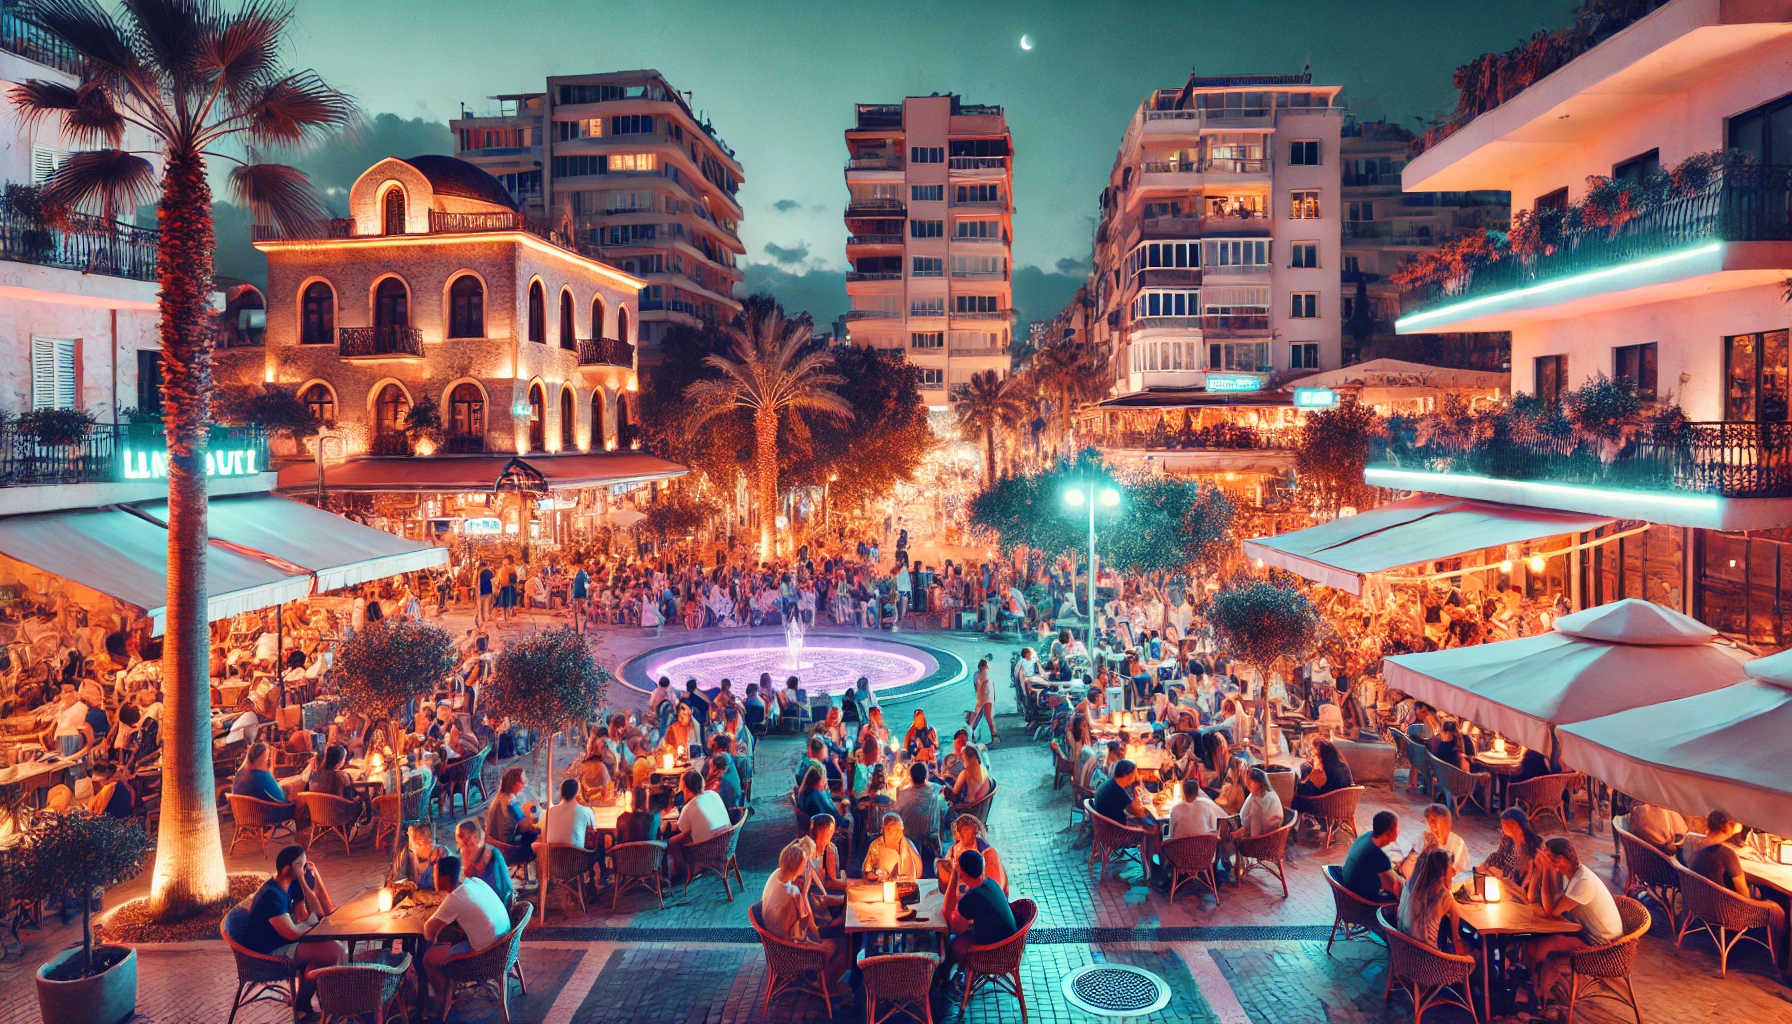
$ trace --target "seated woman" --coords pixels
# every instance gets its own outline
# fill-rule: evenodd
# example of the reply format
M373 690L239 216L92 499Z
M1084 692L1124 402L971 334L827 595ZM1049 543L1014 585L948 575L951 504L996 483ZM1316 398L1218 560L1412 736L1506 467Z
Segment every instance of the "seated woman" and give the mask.
M847 788L856 798L868 792L874 775L884 766L883 753L873 736L865 735L861 739L850 766L850 772L847 779Z
M1353 785L1353 778L1350 768L1332 742L1314 736L1310 757L1304 768L1305 774L1297 786L1294 806L1296 810L1305 810L1304 801L1310 798L1319 796Z
M1251 792L1249 785L1249 770L1241 757L1232 757L1214 795L1215 802L1229 815L1239 813Z
M957 877L957 867L961 854L968 850L976 850L983 856L985 863L984 877L992 879L1006 892L1008 888L1008 881L1000 857L988 841L985 825L980 819L968 814L961 814L950 823L954 843L937 862L942 890L956 886L961 897L966 886Z
M859 736L862 741L868 734L881 747L887 746L890 740L889 729L885 721L882 708L874 704L866 710L866 721L861 727Z
M1450 853L1440 848L1433 848L1419 856L1411 880L1402 888L1398 908L1398 924L1402 933L1427 946L1460 955L1464 953L1462 946L1460 912L1450 889L1452 874Z
M364 819L371 817L372 813L371 803L365 791L353 785L353 780L345 768L348 753L343 746L330 746L325 749L322 761L318 768L312 772L305 786L306 791L328 794L350 800L356 804L359 818Z
M904 752L911 761L934 762L937 758L939 745L938 734L928 723L924 710L917 708L914 713L913 721L904 738Z
M385 881L387 887L408 885L413 888L426 890L434 888L435 866L447 852L435 844L432 827L427 823L418 823L409 826L407 844L400 849L388 871Z
M950 801L956 805L966 805L978 803L989 793L994 783L984 766L981 749L973 745L967 745L963 753L965 768L954 781L949 792Z
M1488 874L1504 879L1517 886L1527 886L1533 875L1535 858L1543 846L1544 839L1531 826L1528 815L1523 809L1513 807L1502 812L1499 819L1501 838L1499 845L1483 862L1482 869Z

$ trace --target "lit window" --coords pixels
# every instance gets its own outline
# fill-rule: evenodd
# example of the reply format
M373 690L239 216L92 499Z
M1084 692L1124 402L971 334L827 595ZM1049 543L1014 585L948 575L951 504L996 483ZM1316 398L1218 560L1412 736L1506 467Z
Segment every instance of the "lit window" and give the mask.
M1291 219L1317 219L1321 216L1320 195L1319 190L1296 190L1291 192Z
M627 172L631 171L644 172L654 170L656 157L654 153L624 153L610 155L610 170L615 171Z

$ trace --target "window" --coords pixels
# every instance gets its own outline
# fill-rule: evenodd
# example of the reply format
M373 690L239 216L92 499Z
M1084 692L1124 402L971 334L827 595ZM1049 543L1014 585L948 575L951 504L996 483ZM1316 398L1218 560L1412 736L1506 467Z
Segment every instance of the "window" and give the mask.
M1618 347L1614 349L1615 376L1632 380L1636 385L1639 395L1646 400L1653 400L1658 396L1657 343L1643 343Z
M326 384L316 382L304 391L301 398L310 413L320 422L330 423L335 420L336 411L334 394Z
M592 394L590 404L590 443L595 450L607 447L605 432L606 405L602 388L596 388Z
M915 298L910 301L910 317L943 317L945 313L945 300L943 296L928 298Z
M604 328L606 319L605 308L602 298L598 296L593 298L591 306L591 334L594 339L608 337Z
M1538 197L1535 202L1535 210L1539 211L1548 209L1565 210L1568 202L1568 190L1565 186Z
M1297 140L1291 142L1290 165L1301 166L1320 166L1320 143L1316 140Z
M406 199L404 189L396 183L392 183L383 195L383 216L382 233L386 235L401 235L406 233Z
M604 155L576 155L574 156L554 156L553 161L553 176L558 178L607 174L606 158Z
M611 225L607 227L607 244L615 246L639 244L654 241L657 236L657 224L628 224L626 225Z
M938 349L944 347L944 332L913 332L910 336L910 347L916 349Z
M541 171L538 169L529 171L500 174L496 175L500 182L513 197L537 194L541 189Z
M1320 195L1320 190L1296 190L1291 192L1291 207L1290 218L1295 219L1317 219L1321 216Z
M558 341L561 349L576 350L577 342L574 315L574 302L570 290L563 290L560 297Z
M1194 317L1200 315L1200 293L1198 289L1175 290L1148 289L1140 292L1131 305L1131 316L1135 319L1150 317Z
M929 163L936 164L945 162L945 151L943 147L910 147L910 162L918 164Z
M601 138L604 134L602 118L586 118L567 121L557 121L555 125L556 139L562 141L586 138ZM523 144L520 139L512 145L520 148ZM521 136L521 131L517 130L517 135Z
M948 339L954 354L967 350L980 349L986 350L995 349L1006 349L1007 343L1006 332L973 331L951 331Z
M652 172L656 165L656 155L652 153L622 153L624 154L610 154L608 167L611 172Z
M1635 184L1639 184L1655 174L1660 173L1661 169L1658 149L1653 149L1647 152L1618 163L1614 167L1612 177L1616 180Z
M625 342L634 340L631 334L629 315L626 308L619 308L617 315L617 338Z
M984 239L999 240L1001 236L999 222L994 220L960 220L955 222L955 237L961 239Z
M945 381L945 369L922 367L918 368L920 377L919 386L925 389L934 389L943 388Z
M1209 370L1257 373L1273 372L1273 368L1270 364L1270 343L1266 341L1209 343Z
M608 119L610 135L649 134L655 131L654 116L646 114L613 115Z
M161 392L162 375L161 371L162 361L161 352L154 350L138 350L137 355L137 408L140 412L158 414L162 411Z
M1568 359L1566 355L1552 355L1534 358L1534 392L1539 399L1551 406L1558 404L1563 393L1567 388Z
M1312 319L1318 317L1318 293L1312 292L1294 292L1290 294L1291 302L1290 317L1296 319Z
M545 294L542 284L538 281L532 281L529 288L527 333L529 342L545 343Z
M956 157L1005 157L1009 153L1007 140L1002 138L980 139L950 141L950 155Z
M1373 201L1350 201L1347 205L1347 220L1353 222L1372 222L1375 218Z
M1169 201L1147 201L1144 206L1143 217L1147 220L1162 218L1180 217L1182 213L1182 203L1179 199Z
M334 294L330 285L319 280L307 286L303 292L301 304L301 344L331 344L335 343L334 326Z
M925 277L940 277L944 276L943 263L943 258L937 257L923 257L917 256L912 258L911 276L918 278Z
M1740 151L1750 157L1753 165L1777 165L1792 164L1792 93L1744 113L1730 118L1728 122L1728 147Z
M403 327L409 325L408 312L408 292L403 281L395 277L388 277L381 280L376 289L375 300L375 325L382 327Z
M922 202L937 202L944 201L944 185L939 184L931 185L911 185L911 201Z
M545 397L541 384L534 384L529 391L528 447L530 451L545 451Z
M1204 269L1211 270L1252 267L1268 268L1269 241L1264 239L1206 239L1201 244L1201 264Z
M1342 257L1342 261L1343 273L1351 275L1355 275L1360 273L1359 257L1354 255L1347 255Z
M576 418L574 396L571 388L563 388L560 400L560 448L564 451L576 448Z
M67 155L51 148L40 146L33 146L31 150L31 181L34 186L42 186L48 184L58 168L67 161Z
M455 386L450 395L447 448L450 452L467 453L483 451L485 427L485 404L483 394L477 386L468 381Z
M388 383L379 391L375 404L375 434L380 435L402 432L410 404L405 392L396 383Z
M938 238L943 237L943 221L935 220L910 220L911 238Z
M483 311L483 285L477 277L471 274L464 274L454 280L450 288L450 311L449 338L483 338L485 333Z
M1726 338L1725 367L1725 418L1730 421L1785 421L1788 417L1788 331L1781 330Z
M954 295L953 300L953 313L994 313L1000 311L1000 297L993 295Z
M959 185L955 187L954 203L993 202L999 202L1002 198L999 185L993 183L985 184Z
M953 255L952 260L952 274L956 277L983 277L988 278L1004 275L1004 257L993 255Z
M1315 343L1295 343L1290 345L1290 369L1318 369L1318 357L1319 345Z
M1316 242L1294 242L1291 248L1292 261L1291 266L1295 268L1318 268L1318 246Z

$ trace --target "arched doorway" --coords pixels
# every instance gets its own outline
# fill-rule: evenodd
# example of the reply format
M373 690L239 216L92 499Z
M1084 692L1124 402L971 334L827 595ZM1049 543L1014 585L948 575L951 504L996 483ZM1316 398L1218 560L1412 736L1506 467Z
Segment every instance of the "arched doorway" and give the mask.
M568 289L561 292L559 315L559 332L558 339L560 347L567 350L576 350L577 344L574 314L574 304L572 294Z
M626 450L634 448L637 440L635 419L634 398L627 392L620 392L617 398L617 417L616 432L619 448Z
M472 382L463 382L455 387L450 394L448 434L445 445L446 451L456 453L479 453L484 451L485 415L485 401L482 391Z
M606 432L605 423L606 405L603 390L599 388L593 390L590 406L590 434L592 450L604 450L606 446Z
M385 435L402 433L406 416L409 410L410 402L403 389L395 383L388 383L382 387L376 398L374 432L376 437Z
M576 406L572 388L563 388L560 398L560 451L576 450Z
M617 339L624 342L631 342L629 316L627 307L620 307L617 313Z
M601 295L593 298L591 305L591 335L594 340L608 337L604 328L606 313L604 304Z
M530 451L536 452L545 451L545 397L541 384L533 384L529 392L529 422L528 427L529 435L528 446Z
M402 186L394 183L384 192L383 201L382 232L387 235L401 235L407 233L406 222L406 195Z

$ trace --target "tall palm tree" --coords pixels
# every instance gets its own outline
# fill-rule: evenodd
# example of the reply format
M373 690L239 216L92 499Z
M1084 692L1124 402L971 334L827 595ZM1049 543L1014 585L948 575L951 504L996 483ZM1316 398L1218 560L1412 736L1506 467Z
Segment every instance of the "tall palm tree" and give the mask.
M228 187L258 220L297 234L315 223L325 212L300 170L256 161L257 147L299 144L354 120L353 104L310 71L290 72L278 54L289 11L254 0L228 12L215 0L125 0L115 17L94 0L30 0L14 13L72 48L84 65L79 87L31 79L11 89L10 100L28 123L54 119L65 134L96 149L73 154L47 185L46 199L55 209L134 209L139 202L157 200L163 414L168 452L168 584L163 673L167 704L163 728L163 789L157 853L150 894L151 911L165 920L195 910L228 894L214 797L208 688L207 497L204 468L212 375L213 230L207 160L229 161ZM122 149L128 130L151 139L149 154Z
M1015 376L1003 378L994 370L985 370L972 375L968 383L953 395L953 404L958 428L965 436L983 439L986 451L986 487L994 484L997 472L996 457L996 438L1001 430L1019 421L1027 412L1023 380Z
M773 556L775 519L778 507L778 440L781 416L798 417L805 409L849 421L853 413L848 403L832 390L845 379L831 371L831 356L812 346L812 328L806 320L791 321L777 303L749 301L738 322L723 329L731 340L730 354L705 356L704 363L722 376L693 382L683 392L692 405L686 431L693 433L711 420L737 409L751 413L755 442L753 462L760 519L760 558L768 562Z
M1058 416L1060 440L1068 440L1075 404L1098 397L1106 384L1106 360L1104 352L1097 346L1090 344L1064 342L1041 349L1033 358L1033 378L1041 393L1051 398Z

